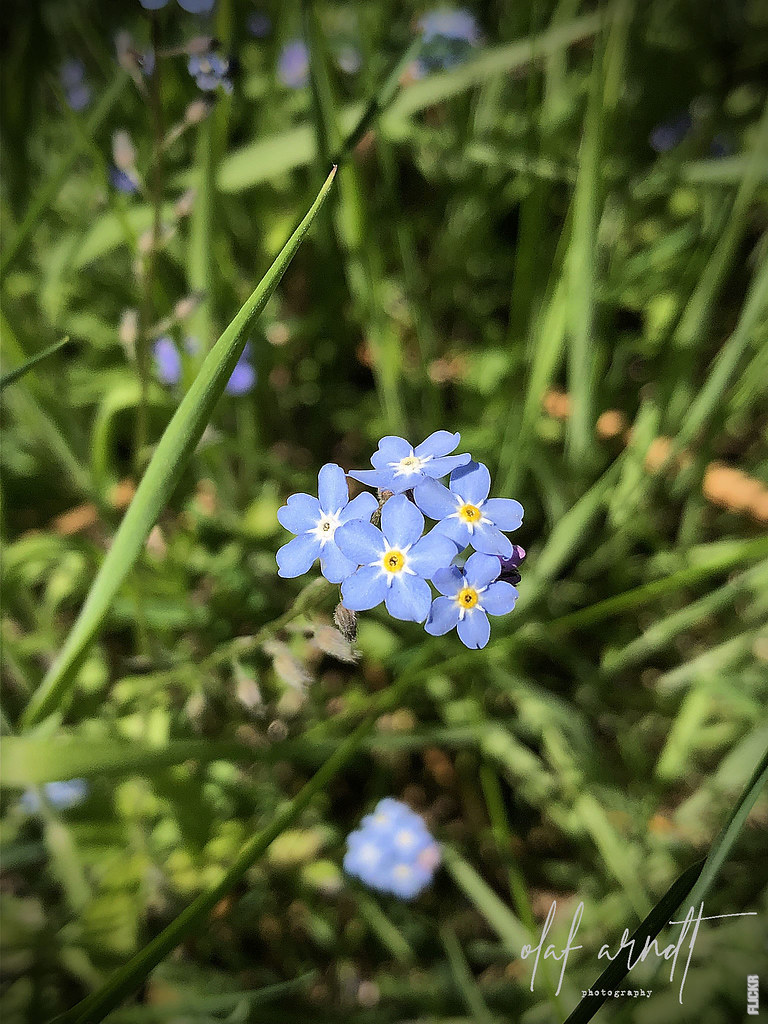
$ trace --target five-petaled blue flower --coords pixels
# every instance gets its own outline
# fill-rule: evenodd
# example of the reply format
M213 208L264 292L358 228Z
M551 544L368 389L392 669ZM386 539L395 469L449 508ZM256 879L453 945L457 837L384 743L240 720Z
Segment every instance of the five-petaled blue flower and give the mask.
M374 470L351 471L349 475L360 482L397 493L413 488L427 480L445 476L453 470L470 462L470 454L451 455L460 442L460 434L442 430L433 433L414 449L407 440L397 436L384 436L371 459Z
M519 593L512 584L499 580L501 565L498 557L475 552L467 561L464 567L452 566L440 570L433 578L433 583L443 596L437 597L433 602L425 627L426 632L438 637L456 627L460 639L468 648L479 649L487 645L490 635L489 614L495 616L507 614L513 610Z
M297 536L278 550L277 559L280 576L292 578L304 574L319 556L322 574L332 583L339 583L355 571L358 563L345 555L337 544L337 535L342 525L356 519L370 519L378 503L372 494L364 491L350 502L346 474L337 464L325 464L318 474L318 498L302 492L291 495L286 504L278 510L277 517L282 526Z
M427 481L414 488L414 501L426 515L439 521L432 532L442 532L456 542L460 550L470 545L477 551L507 558L512 557L513 545L501 531L514 531L522 524L523 508L515 499L489 498L490 476L487 466L471 461L452 472L450 479L450 489L434 480Z
M431 603L431 592L427 581L441 568L449 564L457 552L455 544L445 536L432 531L423 538L424 518L414 504L402 493L387 500L381 510L381 530L366 521L350 521L338 529L336 542L342 553L360 568L343 580L341 593L344 605L351 610L358 611L372 608L384 601L388 612L395 618L422 623L426 619Z
M202 55L193 55L188 58L188 70L200 89L210 93L220 86L228 94L232 92L233 86L229 78L230 64L228 60L212 52Z
M378 803L373 813L363 818L360 828L352 832L347 839L347 850L343 862L345 870L375 890L391 894L406 900L412 899L430 883L441 860L440 848L427 829L423 819L405 804L392 798L385 798Z

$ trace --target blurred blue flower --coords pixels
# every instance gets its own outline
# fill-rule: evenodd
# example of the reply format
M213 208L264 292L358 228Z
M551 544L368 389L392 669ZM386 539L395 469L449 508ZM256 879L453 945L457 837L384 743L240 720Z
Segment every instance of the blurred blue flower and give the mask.
M142 73L147 77L151 76L154 72L156 63L156 59L154 51L150 49L140 54L138 60Z
M649 137L649 142L652 148L658 153L664 153L676 147L685 137L691 129L693 124L691 115L687 112L683 112L672 119L655 126Z
M375 890L391 894L409 901L430 884L441 859L440 848L427 829L423 819L405 804L390 797L378 802L373 814L364 817L359 828L349 835L343 864L345 871Z
M445 476L452 470L470 462L470 454L450 455L460 443L460 434L441 430L433 433L414 449L408 441L396 436L385 436L379 443L378 449L371 458L374 470L351 471L349 475L360 482L397 493L413 488L427 479Z
M90 87L85 80L85 67L80 60L72 58L65 61L62 65L60 71L60 80L64 90L67 103L72 110L79 112L86 108L91 103L92 95Z
M272 22L269 16L261 11L256 11L249 16L247 22L247 27L249 32L253 37L261 39L268 37L272 30Z
M221 86L226 93L231 93L233 88L232 83L228 77L231 63L226 59L212 52L201 56L197 55L190 56L188 63L188 69L191 76L195 78L196 84L201 90L210 92Z
M476 19L472 13L463 9L444 9L440 8L425 14L418 20L418 28L422 35L422 49L418 59L411 66L409 70L412 77L417 79L432 71L446 70L466 60L471 48L480 42L480 34Z
M349 524L354 520L369 521L378 504L373 494L365 492L350 501L345 472L337 464L325 464L318 473L318 498L305 493L292 494L285 505L278 510L277 517L282 526L297 536L277 551L278 576L292 578L306 573L316 559L320 556L322 574L332 583L339 583L356 570L358 563L345 556L337 545L336 536L342 524Z
M355 74L359 71L362 65L362 57L360 51L355 47L351 45L346 45L339 50L336 56L336 60L339 67L343 72L350 75Z
M425 626L426 632L439 637L456 627L460 639L468 648L477 649L485 647L490 637L490 626L487 615L502 615L512 611L518 596L517 590L509 583L498 579L501 569L499 557L475 552L467 561L464 567L451 566L436 573L432 581L442 595L434 600Z
M170 386L176 385L181 378L182 368L181 357L175 344L170 337L164 336L157 339L153 347L154 362L158 378L164 384Z
M179 5L187 12L195 14L202 14L209 13L213 8L215 4L215 0L178 0ZM158 10L164 8L167 4L169 0L140 0L141 6L148 10Z
M64 810L79 805L86 799L89 787L84 779L77 778L72 780L49 782L42 787L46 798L52 806L59 810ZM28 790L22 796L20 803L24 810L30 813L35 813L40 810L41 802L38 792L34 790Z
M256 381L256 373L250 362L250 343L247 343L230 377L225 389L228 394L239 396L246 394L252 389Z
M444 533L458 545L460 550L469 545L477 551L509 558L513 555L512 543L501 533L515 530L522 524L523 508L515 499L487 498L490 488L490 476L487 466L471 461L452 472L448 488L434 480L429 480L414 488L414 502L428 516L439 521L432 532Z
M423 537L424 518L414 504L402 493L387 500L381 508L381 530L366 521L353 521L340 526L336 534L336 543L343 555L359 568L342 582L342 601L349 610L358 611L372 608L384 601L388 612L395 618L409 621L424 622L431 606L431 592L427 582L439 569L448 566L457 553L455 544L447 537L433 531Z
M140 184L138 177L129 170L123 170L113 166L110 169L110 179L112 184L117 190L126 194L134 194L139 190Z
M301 39L296 39L287 43L283 48L279 57L277 71L279 80L289 88L296 89L306 86L309 76L309 53L306 45Z

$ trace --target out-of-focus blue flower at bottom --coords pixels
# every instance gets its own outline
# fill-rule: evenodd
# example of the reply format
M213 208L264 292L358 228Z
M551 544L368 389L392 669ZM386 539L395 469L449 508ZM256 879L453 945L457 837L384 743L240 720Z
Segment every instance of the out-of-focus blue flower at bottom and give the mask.
M176 346L170 337L164 336L156 340L153 348L154 362L157 375L162 383L171 386L177 384L181 378L182 368L181 358Z
M682 142L693 126L692 116L687 112L683 112L674 118L658 125L654 128L649 137L651 148L658 153L668 152Z
M76 778L71 780L50 782L42 786L45 797L52 806L60 811L79 805L86 799L88 792L88 783L83 779ZM39 793L34 790L28 790L23 795L20 801L22 808L29 813L36 813L40 810L41 804Z
M139 189L140 185L139 180L135 173L128 170L123 170L114 166L110 168L110 179L112 184L117 190L126 194L135 194Z
M498 579L501 569L501 562L497 556L475 553L467 561L463 569L455 566L440 570L433 578L433 583L442 595L434 600L425 625L426 632L439 637L456 627L460 639L469 649L479 649L485 647L490 637L490 626L488 615L504 615L513 610L518 596L516 588L509 583Z
M375 890L391 894L406 900L412 899L430 884L441 860L440 848L427 829L423 819L405 804L392 798L386 798L378 803L373 813L363 818L360 828L352 832L347 839L347 849L343 863L345 871Z

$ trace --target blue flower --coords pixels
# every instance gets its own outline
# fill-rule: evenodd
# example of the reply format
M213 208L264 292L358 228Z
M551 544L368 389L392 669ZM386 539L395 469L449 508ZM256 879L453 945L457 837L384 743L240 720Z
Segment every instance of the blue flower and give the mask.
M289 88L295 89L304 87L308 83L309 73L309 56L306 44L301 39L296 39L287 43L282 50L278 60L278 77L283 84Z
M378 504L372 493L363 493L350 501L345 473L337 464L325 464L318 474L318 499L306 493L291 494L286 505L278 510L277 517L282 526L297 536L277 551L278 576L292 578L306 573L316 559L320 556L322 574L332 583L339 583L355 571L358 563L347 557L337 545L337 536L342 524L351 524L356 520L369 520Z
M339 528L336 535L336 542L341 552L359 568L342 582L342 603L351 610L358 611L372 608L384 601L388 612L395 618L409 621L424 622L431 604L431 592L427 582L439 569L448 566L457 552L455 544L445 536L434 531L423 537L424 518L414 504L402 493L385 502L381 511L381 530L365 521L350 522Z
M652 148L658 153L666 152L676 147L684 139L694 125L690 113L684 112L672 119L655 126L649 137L649 142Z
M268 15L260 11L256 11L250 15L247 21L247 27L249 32L253 37L261 39L268 37L272 29L272 21Z
M247 343L230 377L225 389L227 393L237 396L243 395L249 392L253 387L256 381L256 372L250 362L250 343Z
M345 870L375 890L391 894L410 901L430 883L441 860L439 847L427 829L423 819L402 802L387 797L378 803L373 813L363 818L360 828L352 832L347 839L347 849L343 863Z
M426 515L439 521L433 531L443 533L457 543L460 550L470 545L477 551L509 558L513 555L513 545L501 531L514 531L522 524L523 507L513 499L487 498L490 488L490 473L484 465L471 461L452 472L450 479L450 489L434 480L424 482L414 489L414 501Z
M71 780L51 782L44 785L43 790L46 798L51 805L59 810L67 809L78 805L85 800L88 792L88 783L83 779L77 778ZM34 790L28 790L22 796L20 803L24 810L30 813L35 813L40 810L41 802L38 792Z
M91 102L92 94L90 87L85 80L85 67L79 59L68 59L62 65L60 71L60 80L64 89L67 103L73 111L79 112L86 108Z
M423 15L419 20L418 25L426 44L437 38L442 38L456 40L474 44L479 40L479 33L477 23L473 14L466 10L437 9Z
M514 586L498 579L501 569L498 557L476 552L467 561L464 567L451 566L436 573L433 582L442 595L434 600L425 627L426 632L438 637L456 627L460 639L468 648L477 649L485 647L490 637L490 626L487 615L505 615L514 608L518 593Z
M139 181L137 176L129 170L125 170L112 166L110 169L110 179L112 184L117 190L126 194L135 194L139 189Z
M230 69L229 61L214 53L210 52L203 55L191 55L188 61L188 70L191 76L195 78L196 84L201 90L210 92L221 86L226 93L231 93L233 88L232 83L227 76Z
M371 459L374 470L351 471L349 475L360 482L397 493L413 488L429 479L435 479L446 475L454 469L470 462L470 454L450 455L460 443L460 434L441 430L433 433L414 449L409 442L398 436L384 436Z
M181 358L176 346L170 337L165 336L157 339L153 348L154 361L157 374L163 384L171 386L177 384L181 378L182 368Z

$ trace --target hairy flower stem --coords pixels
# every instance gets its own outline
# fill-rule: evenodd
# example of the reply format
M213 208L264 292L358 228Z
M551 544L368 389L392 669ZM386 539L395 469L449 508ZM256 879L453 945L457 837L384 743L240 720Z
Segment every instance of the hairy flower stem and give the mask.
M143 468L143 456L148 440L148 396L150 380L150 326L155 320L153 292L157 268L157 255L162 229L163 169L163 156L164 134L161 89L161 61L156 59L149 83L150 114L153 132L153 153L150 191L153 213L153 219L148 251L142 270L142 296L136 356L140 388L133 457L134 472L139 476ZM157 15L153 14L151 21L152 46L156 55L160 50L160 23Z

